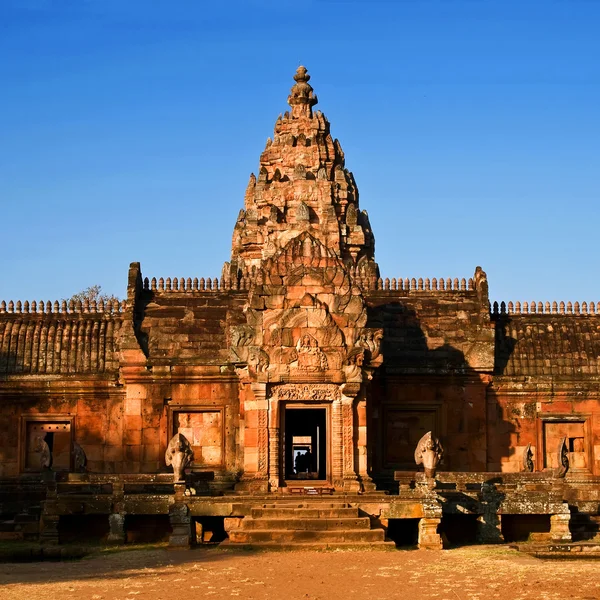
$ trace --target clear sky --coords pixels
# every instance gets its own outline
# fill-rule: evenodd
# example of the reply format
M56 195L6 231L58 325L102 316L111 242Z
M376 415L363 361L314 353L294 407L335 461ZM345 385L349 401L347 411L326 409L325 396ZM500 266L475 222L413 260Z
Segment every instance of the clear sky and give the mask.
M123 297L130 261L141 261L144 276L216 277L229 256L232 231L249 177L279 114L284 112L293 74L300 62L308 67L321 109L331 122L359 186L361 208L368 210L376 239L376 255L383 277L470 277L478 263L488 272L492 300L600 300L598 265L600 213L600 2L596 0L392 0L385 1L255 0L209 2L202 0L0 0L0 299L58 300L92 284Z

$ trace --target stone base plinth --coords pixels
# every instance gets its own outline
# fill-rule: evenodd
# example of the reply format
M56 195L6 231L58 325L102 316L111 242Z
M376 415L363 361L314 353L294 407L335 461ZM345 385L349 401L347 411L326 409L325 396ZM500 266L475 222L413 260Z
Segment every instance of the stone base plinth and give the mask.
M441 522L441 518L421 518L419 522L418 531L418 545L419 549L439 550L443 549L442 539L438 532L438 528Z

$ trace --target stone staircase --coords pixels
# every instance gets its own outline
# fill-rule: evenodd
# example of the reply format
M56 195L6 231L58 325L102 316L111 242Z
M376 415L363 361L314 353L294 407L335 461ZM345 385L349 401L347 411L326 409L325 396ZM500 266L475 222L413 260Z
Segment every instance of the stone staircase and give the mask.
M259 505L251 510L251 515L242 519L239 528L229 531L228 545L238 545L279 548L288 546L295 548L307 547L319 549L332 548L363 547L382 549L395 548L395 543L386 541L384 528L372 528L370 518L359 514L359 509L345 502L335 502L320 500L306 500L301 502L283 501Z

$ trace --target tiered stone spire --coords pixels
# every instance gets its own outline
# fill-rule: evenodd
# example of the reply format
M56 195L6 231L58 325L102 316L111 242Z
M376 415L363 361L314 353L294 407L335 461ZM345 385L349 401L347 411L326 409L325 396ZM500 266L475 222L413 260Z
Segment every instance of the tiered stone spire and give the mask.
M287 101L293 110L277 118L273 139L268 139L261 157L258 179L252 174L246 191L244 209L240 211L233 235L231 264L225 263L226 277L247 272L278 252L291 240L306 230L334 252L352 272L359 271L361 275L376 275L378 266L374 263L374 240L366 211L359 211L357 187L352 174L345 167L344 154L338 140L334 140L330 133L330 124L320 111L312 112L318 100L309 82L310 77L305 67L299 66Z

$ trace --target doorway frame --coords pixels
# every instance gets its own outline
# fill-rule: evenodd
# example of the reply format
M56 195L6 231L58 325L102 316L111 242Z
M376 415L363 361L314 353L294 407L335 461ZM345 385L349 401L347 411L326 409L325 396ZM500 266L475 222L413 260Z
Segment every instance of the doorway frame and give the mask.
M283 486L288 487L311 487L328 486L332 485L332 402L319 402L289 401L280 401L279 419L280 435L279 462L280 469L279 478ZM286 412L289 407L294 410L311 409L325 409L325 430L326 472L325 479L309 480L287 480L285 477L285 465L286 437L285 424Z

